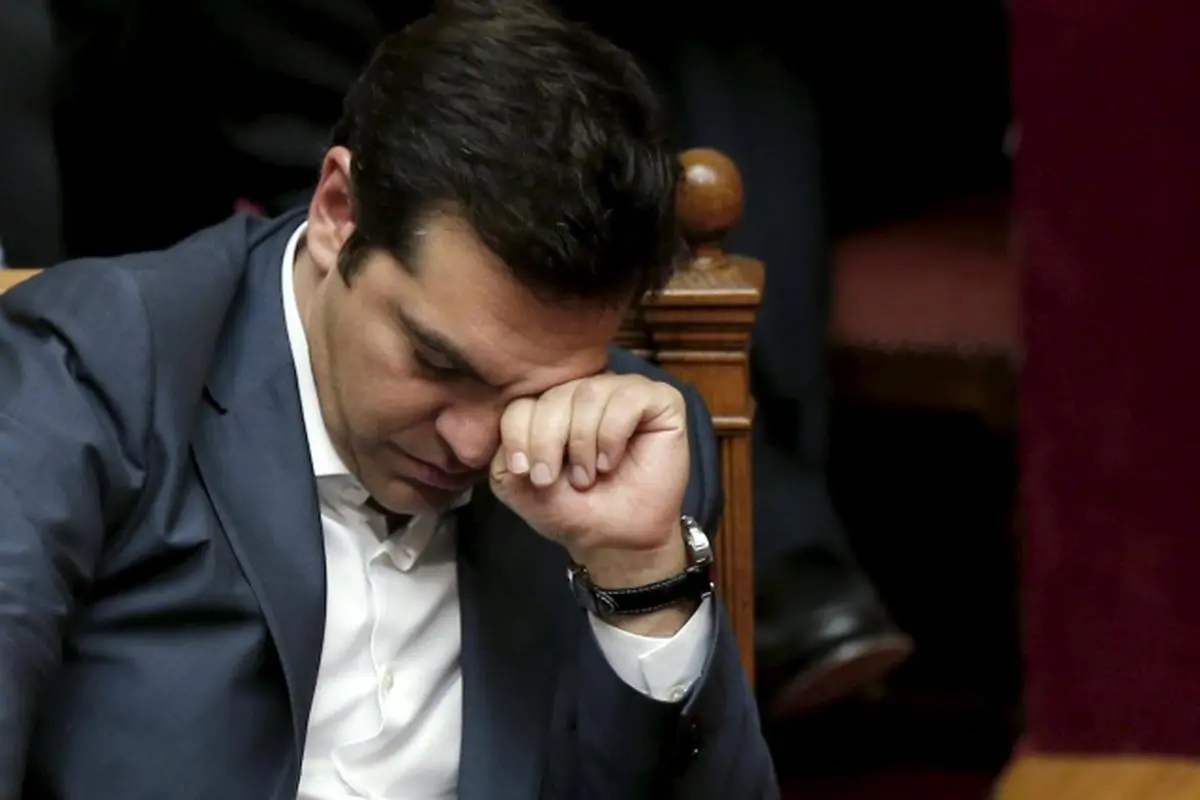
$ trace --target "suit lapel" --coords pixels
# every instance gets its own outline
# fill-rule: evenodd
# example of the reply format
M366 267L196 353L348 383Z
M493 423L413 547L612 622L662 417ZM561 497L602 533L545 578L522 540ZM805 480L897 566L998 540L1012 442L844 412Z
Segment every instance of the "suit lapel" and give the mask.
M207 385L206 399L192 447L202 479L223 528L260 605L281 662L291 706L298 764L317 676L324 631L325 601L324 555L318 504L293 364L283 316L280 277L284 249L300 218L291 214L252 248L243 287L231 310Z
M573 605L566 588L565 555L559 547L541 538L489 493L481 490L460 514L458 568L462 613L462 663L464 694L464 720L458 795L461 800L530 800L537 797L544 764L562 648L574 641L568 625Z
M317 675L324 630L325 592L324 560L318 508L308 452L298 408L288 408L295 399L294 376L282 371L257 394L223 414L212 410L203 421L193 444L201 475L226 535L258 600L279 655L287 685L298 752L302 752L303 739Z
M280 277L284 248L303 215L290 215L277 221L251 248L244 284L231 308L206 386L208 403L203 407L193 447L201 477L232 547L259 602L280 658L290 699L298 765L318 671L324 631L325 595L324 555L318 504L282 307ZM574 646L578 611L566 588L566 556L560 547L540 537L483 488L459 514L458 573L462 614L463 728L459 789L461 800L530 800L537 797L544 768L563 648Z

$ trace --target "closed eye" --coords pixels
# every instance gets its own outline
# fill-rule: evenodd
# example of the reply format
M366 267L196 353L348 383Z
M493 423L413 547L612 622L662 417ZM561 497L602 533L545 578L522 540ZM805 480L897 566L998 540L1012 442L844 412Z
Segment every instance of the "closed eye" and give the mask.
M486 385L491 385L465 355L463 351L442 334L424 326L408 315L401 309L398 316L406 332L415 361L423 373L444 379L464 377Z
M420 369L426 374L442 380L460 377L463 373L459 367L443 356L427 352L414 348L413 355Z

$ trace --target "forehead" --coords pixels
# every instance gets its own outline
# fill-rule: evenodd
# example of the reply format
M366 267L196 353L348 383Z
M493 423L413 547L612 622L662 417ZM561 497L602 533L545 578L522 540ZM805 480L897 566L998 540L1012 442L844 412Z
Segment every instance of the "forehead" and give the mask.
M466 223L457 217L441 216L430 220L416 232L404 311L425 326L437 330L481 362L481 366L512 380L521 379L556 383L594 372L605 366L607 346L618 329L624 310L600 303L545 301L520 284L501 260L481 243Z

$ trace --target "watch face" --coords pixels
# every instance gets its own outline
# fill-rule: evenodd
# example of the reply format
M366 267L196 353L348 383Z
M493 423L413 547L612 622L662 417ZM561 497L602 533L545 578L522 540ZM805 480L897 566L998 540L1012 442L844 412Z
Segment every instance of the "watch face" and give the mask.
M682 517L685 542L690 554L693 564L701 565L711 563L713 559L713 551L708 537L696 521L689 516Z
M591 592L588 590L587 581L581 579L585 571L578 566L572 565L567 570L569 585L572 593L576 599L584 609L595 614L595 608L594 599Z

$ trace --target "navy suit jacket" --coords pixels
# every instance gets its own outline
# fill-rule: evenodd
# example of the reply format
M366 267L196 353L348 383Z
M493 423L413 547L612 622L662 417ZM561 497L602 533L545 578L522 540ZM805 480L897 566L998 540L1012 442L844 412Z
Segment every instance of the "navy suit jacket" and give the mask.
M272 221L235 217L166 251L62 265L0 296L0 799L255 800L294 798L322 644L326 588L319 511L280 296L280 259L299 214ZM721 610L702 679L680 705L655 702L625 685L608 666L565 580L566 555L483 490L461 512L458 563L462 608L464 722L458 795L465 800L671 797L720 800L778 797L772 766L727 618ZM688 388L692 468L685 509L713 531L720 511L719 464L710 420L698 395ZM613 368L669 378L625 353L613 352Z

